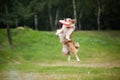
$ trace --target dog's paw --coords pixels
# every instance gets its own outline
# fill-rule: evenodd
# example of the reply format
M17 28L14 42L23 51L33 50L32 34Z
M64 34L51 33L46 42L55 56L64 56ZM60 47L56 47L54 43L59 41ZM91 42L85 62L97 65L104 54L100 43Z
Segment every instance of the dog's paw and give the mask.
M68 56L68 60L69 62L71 57L69 56Z
M77 62L80 62L80 60L77 60Z
M77 56L76 58L79 63L80 61L80 60Z

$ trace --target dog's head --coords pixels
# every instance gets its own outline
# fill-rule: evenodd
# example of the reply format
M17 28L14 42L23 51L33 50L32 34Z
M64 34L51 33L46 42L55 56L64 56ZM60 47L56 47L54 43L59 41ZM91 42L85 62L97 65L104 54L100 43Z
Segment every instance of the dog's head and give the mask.
M63 20L59 20L59 21L62 25L69 26L76 23L76 20L75 19L67 18Z
M75 24L76 22L76 20L75 19L67 18L65 19L67 23L68 22L70 24Z

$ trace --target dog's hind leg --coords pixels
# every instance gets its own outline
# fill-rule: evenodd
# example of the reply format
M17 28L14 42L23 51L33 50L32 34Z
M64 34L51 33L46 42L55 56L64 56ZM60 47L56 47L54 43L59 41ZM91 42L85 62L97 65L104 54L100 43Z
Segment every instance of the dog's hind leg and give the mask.
M76 48L75 47L75 51L74 49L73 52L75 56L77 61L79 62L80 60L77 53L78 52Z
M79 57L77 56L75 56L78 62L80 61Z
M68 60L69 62L71 58L70 54L70 50L67 54L68 58Z
M67 60L70 61L70 51L67 45L63 45L62 52L68 57Z
M70 61L71 56L69 54L68 57L68 61Z
M70 43L69 41L68 45L70 46L71 50L74 54L76 58L76 59L79 63L80 60L77 53L78 51L78 50L71 41Z

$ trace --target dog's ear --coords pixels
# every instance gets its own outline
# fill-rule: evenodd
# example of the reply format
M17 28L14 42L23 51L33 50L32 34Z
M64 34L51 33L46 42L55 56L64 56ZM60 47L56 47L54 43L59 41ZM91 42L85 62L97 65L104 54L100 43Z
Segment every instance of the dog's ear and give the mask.
M72 23L76 23L76 19L74 19L73 18Z

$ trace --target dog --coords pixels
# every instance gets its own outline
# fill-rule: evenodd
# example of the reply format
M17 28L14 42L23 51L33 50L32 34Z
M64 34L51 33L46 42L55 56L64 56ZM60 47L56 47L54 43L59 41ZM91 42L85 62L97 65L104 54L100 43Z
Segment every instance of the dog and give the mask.
M68 19L60 20L58 21L62 24L62 28L57 30L56 35L60 35L58 34L62 33L66 36L63 36L69 41L71 41L71 38L73 31L74 33L76 20L75 19L67 18ZM60 38L60 42L64 41L62 39L62 38Z
M64 20L59 20L60 23L63 24L61 29L58 29L56 33L56 35L58 35L60 39L60 43L61 42L63 46L62 51L64 54L68 56L68 61L70 61L70 52L72 52L75 56L77 61L79 62L80 60L77 53L78 53L78 49L80 46L78 42L75 42L71 40L72 37L71 36L72 34L75 29L75 20L73 19L68 18Z

